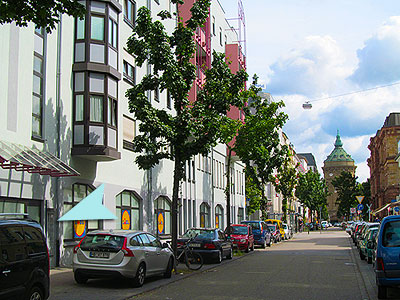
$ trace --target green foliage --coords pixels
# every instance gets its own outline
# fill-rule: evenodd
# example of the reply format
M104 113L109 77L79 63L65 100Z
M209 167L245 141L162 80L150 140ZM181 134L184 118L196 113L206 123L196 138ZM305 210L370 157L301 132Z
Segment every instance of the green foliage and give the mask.
M371 204L371 190L370 179L367 179L367 181L360 184L359 183L360 194L356 196L364 196L362 203L364 206L362 213L363 215L364 220L370 221L368 220L368 216L369 217L367 204Z
M248 214L252 214L256 211L261 209L262 199L262 192L254 182L251 176L246 176L246 183L245 187L246 193L246 198L250 199L250 202L248 203L247 210ZM248 170L247 168L245 171Z
M267 199L264 192L266 182L274 182L273 171L282 165L288 154L287 146L280 146L279 131L285 123L289 116L279 110L284 106L284 102L272 102L264 101L259 95L260 89L256 87L257 77L254 77L253 83L247 92L247 98L250 98L249 105L244 108L246 116L246 121L244 125L240 127L235 145L235 151L243 162L246 164L246 175L251 177L251 181L256 185L257 190L261 191L261 203L260 207L264 217L266 214Z
M319 214L320 208L322 208L322 212L326 211L327 200L327 196L329 195L325 180L321 176L318 172L314 172L310 170L305 174L299 174L298 183L296 187L295 195L304 206L308 208L312 211L317 211Z
M34 22L37 27L45 28L49 33L54 29L59 20L59 14L67 14L74 17L83 17L85 13L85 7L76 0L0 0L0 24L15 22L17 26L26 27L29 22Z
M292 199L293 201L294 193L295 189L298 182L298 176L296 168L291 164L289 159L279 168L277 178L278 180L274 182L275 188L281 193L283 197L282 206L282 210L284 214L283 221L286 222L287 218L287 213L288 201L290 206Z
M185 24L179 22L172 34L168 35L161 21L153 21L149 10L143 6L138 10L136 22L133 32L127 43L127 50L135 57L137 66L141 67L146 62L151 65L152 71L126 93L129 103L129 108L139 122L139 134L133 139L133 150L139 154L135 161L141 169L150 169L164 159L170 159L174 161L172 209L172 246L176 252L177 224L177 209L179 186L180 180L184 179L184 168L186 161L198 154L207 154L217 141L223 139L225 134L221 132L221 125L226 123L225 116L232 105L241 106L245 99L246 94L242 93L247 76L246 72L242 70L233 75L226 63L223 54L214 53L211 68L205 71L205 84L202 89L198 91L196 101L189 102L189 93L196 76L196 68L191 61L195 53L195 43L193 37L195 30L204 24L209 13L210 0L198 0L193 5L191 12L192 16ZM147 93L158 89L161 92L167 90L174 102L175 114L169 114L164 110L153 107L147 97ZM172 16L165 11L158 15L162 19L167 19ZM183 2L176 0L172 3Z
M350 214L350 208L357 206L358 202L355 196L361 195L361 186L357 182L357 177L353 176L350 172L346 172L342 171L340 175L332 180L332 184L334 187L338 195L336 203L339 204L338 209L338 214L337 212L338 217L348 217Z

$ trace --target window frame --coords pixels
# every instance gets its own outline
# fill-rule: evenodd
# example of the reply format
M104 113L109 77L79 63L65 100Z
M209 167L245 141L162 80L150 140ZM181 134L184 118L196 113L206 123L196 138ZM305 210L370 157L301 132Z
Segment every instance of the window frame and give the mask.
M128 0L124 0L124 9L123 18L126 23L130 26L132 27L135 26L136 18L136 1ZM133 20L129 19L128 13L127 13L129 8L128 3L132 4L131 5L131 9L132 19Z
M129 229L125 229L128 230L141 230L142 228L142 200L141 198L136 192L128 190L123 190L122 192L115 196L116 202L115 206L116 208L116 213L120 208L119 215L117 216L121 221L121 227L117 229L122 229L122 212L124 210L129 210L131 211L130 218L130 224ZM132 219L132 210L137 211L138 221L137 228L135 228L131 225L133 224ZM130 204L129 205L125 205L122 200L123 194L128 195L129 195ZM134 206L133 201L137 201L137 207ZM120 197L120 203L118 206L118 197Z

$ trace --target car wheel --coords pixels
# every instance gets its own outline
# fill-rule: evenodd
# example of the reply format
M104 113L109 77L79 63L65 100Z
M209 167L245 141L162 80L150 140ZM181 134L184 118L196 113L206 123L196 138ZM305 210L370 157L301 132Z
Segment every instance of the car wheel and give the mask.
M171 278L172 274L173 264L173 260L172 256L169 260L166 270L163 276L165 277L163 278Z
M272 245L272 239L270 238L268 245L268 247L271 247Z
M254 251L254 241L251 248L251 251Z
M135 278L134 279L134 285L135 287L139 287L143 286L145 278L146 272L146 268L144 263L141 263L138 268L136 274Z
M88 278L81 273L77 271L75 272L74 273L74 278L76 282L76 283L81 284L85 284L86 282L87 284Z
M385 286L378 285L378 299L387 299L387 287Z
M29 291L27 298L29 300L40 300L44 299L43 296L43 292L39 287L35 286Z
M216 258L216 263L218 263L218 264L222 262L222 248L218 253L217 260Z
M229 254L225 257L228 259L232 259L233 255L233 250L231 247Z
M245 250L245 251L247 254L250 250L249 244L248 244Z

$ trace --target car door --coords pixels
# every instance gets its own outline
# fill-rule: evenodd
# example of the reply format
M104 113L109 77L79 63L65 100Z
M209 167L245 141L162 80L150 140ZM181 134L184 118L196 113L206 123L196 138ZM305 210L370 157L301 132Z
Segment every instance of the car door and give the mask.
M155 272L164 272L166 269L168 262L169 257L167 256L167 252L163 250L161 242L154 236L150 234L146 234L149 239L152 249L152 250L155 254L154 257L154 261L155 267L154 265Z
M1 253L0 274L0 296L6 295L11 296L15 296L23 294L25 291L25 285L28 280L31 270L26 263L26 246L23 234L22 226L14 225L0 226L0 249Z
M157 257L156 250L152 245L147 234L143 233L144 234L140 234L140 237L143 242L144 249L145 251L146 271L147 274L151 274L156 272L157 260L156 255Z
M223 256L228 255L229 252L231 247L231 244L226 238L222 231L218 230L217 233L218 241L221 246Z
M395 220L389 221L384 225L382 236L382 243L381 250L382 256L384 263L386 277L391 278L400 278L400 220Z

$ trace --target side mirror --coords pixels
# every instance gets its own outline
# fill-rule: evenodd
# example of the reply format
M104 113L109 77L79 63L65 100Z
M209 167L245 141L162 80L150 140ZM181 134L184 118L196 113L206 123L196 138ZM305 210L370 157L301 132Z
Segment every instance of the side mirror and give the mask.
M164 249L169 247L167 243L164 242L162 245L162 249L163 247Z

